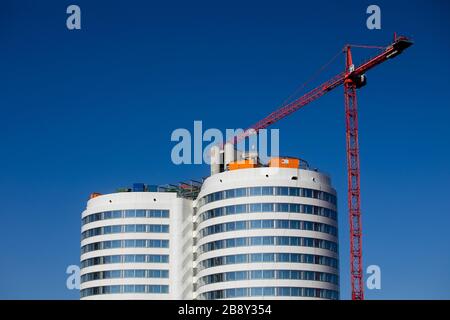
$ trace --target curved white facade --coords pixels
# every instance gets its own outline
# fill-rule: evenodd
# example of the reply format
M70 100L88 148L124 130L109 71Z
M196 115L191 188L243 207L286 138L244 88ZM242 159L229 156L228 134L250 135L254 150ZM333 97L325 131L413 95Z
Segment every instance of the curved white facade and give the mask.
M194 204L195 209L194 224L194 299L339 299L338 245L337 228L336 195L328 176L315 171L290 168L266 167L253 168L227 171L212 175L204 181L200 194Z
M82 214L81 265L81 299L192 299L192 201L177 197L176 193L164 192L122 192L98 196L88 201L87 208Z

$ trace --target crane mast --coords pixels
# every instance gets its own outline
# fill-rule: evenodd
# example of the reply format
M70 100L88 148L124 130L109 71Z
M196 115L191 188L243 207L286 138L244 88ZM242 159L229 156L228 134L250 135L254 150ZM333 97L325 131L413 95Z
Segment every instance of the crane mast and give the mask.
M382 63L398 55L413 44L411 40L403 36L397 37L395 33L393 42L388 46L382 49L382 52L358 66L354 67L351 50L352 45L347 45L343 48L346 55L346 66L345 71L337 75L313 89L294 101L283 106L255 124L233 139L232 143L237 143L280 120L291 114L343 84L344 90L346 129L347 168L348 182L348 202L350 233L350 265L352 296L352 300L364 300L364 292L362 254L362 236L360 190L360 176L358 130L357 90L366 84L365 72Z
M364 82L361 75L359 84L350 77L346 77L344 84L345 118L346 120L346 141L347 161L348 195L349 224L350 226L350 263L352 296L352 300L364 300L364 289L362 263L362 236L360 198L360 179L359 156L358 133L358 120L357 103L356 88ZM346 48L346 72L350 75L354 66L352 60L351 49L348 45Z

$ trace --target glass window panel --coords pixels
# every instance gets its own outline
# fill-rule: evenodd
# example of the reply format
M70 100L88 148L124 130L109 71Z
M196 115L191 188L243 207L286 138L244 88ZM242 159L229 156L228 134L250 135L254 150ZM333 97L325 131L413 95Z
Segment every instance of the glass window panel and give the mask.
M139 278L145 278L145 270L135 270L134 275L134 277Z
M270 228L274 228L274 220L263 220L262 223L262 228L268 229Z
M292 196L299 196L299 189L294 187L290 187L289 190L289 195Z
M261 203L253 203L255 204L250 204L250 212L261 212L261 211L262 206Z
M125 247L135 247L135 240L125 240Z
M133 293L134 291L134 285L124 285L123 290L124 293Z
M287 187L280 187L276 188L277 190L277 195L280 195L285 196L289 195L289 188Z
M138 232L146 232L146 225L140 224L139 224L135 226L135 231Z
M257 196L261 195L261 187L251 187L250 190L250 195L253 196Z
M136 210L136 217L139 218L145 218L146 216L146 210L142 210L138 209L140 210Z
M246 221L236 221L236 230L245 230L246 228Z
M145 285L135 285L135 292L138 293L145 293Z
M124 270L124 276L122 277L127 278L132 278L136 275L135 274L134 270Z
M144 263L146 259L145 255L136 255L135 258L135 262L140 263Z
M273 287L264 287L263 290L263 295L266 296L273 296L275 295L275 291Z
M246 246L246 238L237 238L236 241L236 247L245 246Z
M235 189L235 196L238 197L245 197L247 194L247 188L237 188L239 189Z
M264 253L263 256L263 261L266 262L273 262L274 260L274 254L272 253Z
M260 237L252 237L251 240L251 245L254 246L258 246L262 245L262 238Z
M263 275L263 274L262 270L255 270L251 271L251 278L254 279L262 279Z
M121 218L122 216L122 211L118 210L114 211L112 213L112 218Z
M133 210L125 210L125 218L131 218L135 217L135 212L137 211Z
M262 224L262 221L260 220L253 220L249 222L251 223L251 229L256 229L261 228Z
M262 296L263 294L263 288L259 287L255 287L257 288L251 288L251 296Z
M251 262L262 262L262 253L257 253L255 254L251 254Z
M235 196L235 190L233 189L229 190L227 190L225 191L226 195L226 198L234 198Z
M273 195L273 187L262 187L262 195Z
M263 203L262 206L262 212L273 212L274 210L274 204L272 203Z
M235 210L237 214L244 213L246 213L246 205L244 204L240 204L242 205L237 205L235 206Z

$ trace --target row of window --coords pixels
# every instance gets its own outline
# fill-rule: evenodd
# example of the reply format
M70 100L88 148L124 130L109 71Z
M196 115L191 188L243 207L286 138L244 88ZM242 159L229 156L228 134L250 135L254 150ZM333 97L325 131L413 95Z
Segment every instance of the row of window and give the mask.
M337 275L329 273L309 271L291 270L251 270L249 271L237 271L213 274L202 277L198 280L198 286L200 286L222 282L252 280L269 280L271 279L284 280L288 279L293 280L300 280L319 281L326 282L338 285L339 279Z
M200 254L215 250L238 247L255 246L295 246L312 247L326 249L337 253L338 247L337 243L327 240L310 238L300 237L276 236L257 236L253 237L246 237L234 238L222 240L218 240L206 243L200 246L197 253Z
M272 297L276 296L307 297L312 297L337 300L339 297L339 292L332 290L311 288L289 287L255 287L251 288L236 288L221 290L217 290L203 293L198 296L197 299L204 299L209 300L245 297L256 297L267 296Z
M81 238L84 239L95 236L118 233L169 233L169 225L163 224L128 224L126 225L118 225L106 226L95 228L90 229L83 232Z
M169 278L169 270L147 269L127 269L125 270L113 270L94 272L88 273L81 276L81 281L82 283L90 281L106 279L129 278Z
M331 257L309 254L287 253L254 253L250 254L244 254L230 255L211 258L203 260L198 264L198 269L201 270L208 268L225 265L245 263L277 262L280 263L303 263L323 265L338 269L338 260Z
M161 294L165 294L169 293L169 285L112 285L110 286L103 286L88 288L80 290L81 298L94 295L108 294L131 293L138 293Z
M124 218L169 218L169 210L158 210L132 209L127 210L119 210L100 212L88 215L82 219L82 225L93 222L102 220Z
M251 213L262 213L279 212L296 213L311 214L326 217L335 220L337 219L337 215L336 211L327 208L310 205L290 203L254 203L248 204L231 205L208 210L200 214L198 223L209 219L227 215Z
M336 196L332 194L322 191L308 188L290 187L280 187L268 186L266 187L251 187L231 189L216 192L206 195L199 200L199 206L216 201L240 197L259 196L291 196L312 198L327 201L333 204L337 204Z
M244 230L257 229L285 229L304 230L320 232L330 234L337 237L337 229L336 227L321 223L307 221L291 220L272 220L266 219L264 220L256 220L236 221L212 225L202 229L199 232L200 236L203 237L214 234L223 232Z
M128 240L114 240L106 241L91 243L86 245L81 248L81 254L87 253L93 251L109 249L122 248L169 248L169 240L152 239L150 240L136 239L138 240L132 239Z
M109 264L120 263L169 263L169 255L156 255L158 254L151 255L135 254L137 255L131 254L127 254L125 255L117 255L103 256L91 258L86 259L81 261L81 268L84 268L97 265Z

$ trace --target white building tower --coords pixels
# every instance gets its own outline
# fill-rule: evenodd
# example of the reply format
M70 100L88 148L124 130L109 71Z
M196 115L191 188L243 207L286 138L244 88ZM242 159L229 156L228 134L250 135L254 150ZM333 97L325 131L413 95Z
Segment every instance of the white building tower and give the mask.
M127 191L103 195L93 194L88 202L86 210L82 213L81 266L81 299L192 299L192 201L178 197L176 192L144 192L144 184L135 184L134 188Z
M226 166L228 170L214 174L204 181L200 194L195 202L194 235L195 251L194 266L194 299L339 299L338 244L336 202L336 192L332 187L328 176L309 169L304 162L293 158L273 158L267 166L259 166L256 159L248 159L231 162Z

